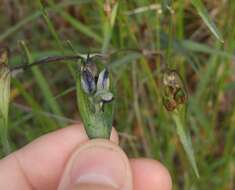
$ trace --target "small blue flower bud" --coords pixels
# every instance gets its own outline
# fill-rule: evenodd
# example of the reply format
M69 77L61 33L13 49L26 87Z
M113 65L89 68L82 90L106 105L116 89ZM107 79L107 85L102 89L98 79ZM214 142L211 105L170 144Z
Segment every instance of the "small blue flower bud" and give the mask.
M108 69L104 69L99 75L97 83L97 88L98 92L100 90L106 90L108 91L110 84L109 78L109 74L107 70Z
M96 90L95 80L92 74L89 69L88 69L85 67L83 67L81 73L81 84L84 91L89 95L93 94Z

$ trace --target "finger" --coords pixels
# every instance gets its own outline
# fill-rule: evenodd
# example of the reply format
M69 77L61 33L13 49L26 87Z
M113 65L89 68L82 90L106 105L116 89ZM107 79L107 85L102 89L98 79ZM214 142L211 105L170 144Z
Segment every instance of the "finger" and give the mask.
M0 161L0 185L1 189L6 189L10 190L17 189L56 189L60 178L65 166L66 162L74 150L79 144L88 140L88 138L82 126L80 125L74 125L45 135L34 141L25 147L19 150ZM113 129L111 138L115 143L119 143L118 142L117 134Z
M71 157L68 162L60 183L58 190L80 189L109 190L117 189L118 190L133 190L132 185L132 173L129 161L126 155L119 146L109 141L102 139L96 139L82 144L78 147Z
M133 176L134 190L171 190L172 188L172 183L170 175L167 169L159 162L154 160L148 159L131 159L130 162L132 170Z

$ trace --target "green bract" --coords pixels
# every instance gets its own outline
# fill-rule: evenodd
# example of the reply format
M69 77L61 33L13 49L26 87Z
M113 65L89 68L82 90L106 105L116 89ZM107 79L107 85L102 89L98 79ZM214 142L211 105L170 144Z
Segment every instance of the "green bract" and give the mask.
M94 64L88 56L88 58L80 69L78 73L77 82L77 97L80 114L82 118L84 125L86 131L89 138L110 138L111 131L112 127L112 111L113 113L112 105L113 95L110 91L110 86L109 73L107 69L102 70L97 77L97 69L95 63ZM95 79L98 77L97 82Z

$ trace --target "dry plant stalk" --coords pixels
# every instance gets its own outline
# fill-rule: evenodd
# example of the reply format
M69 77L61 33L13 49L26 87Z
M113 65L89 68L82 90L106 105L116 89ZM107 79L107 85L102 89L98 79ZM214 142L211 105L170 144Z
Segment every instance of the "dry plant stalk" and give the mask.
M11 80L10 72L8 66L8 62L9 52L7 48L1 48L0 51L0 133L1 141L3 148L4 153L8 154L10 151L10 145L8 139L8 113L9 109L10 93L10 78Z

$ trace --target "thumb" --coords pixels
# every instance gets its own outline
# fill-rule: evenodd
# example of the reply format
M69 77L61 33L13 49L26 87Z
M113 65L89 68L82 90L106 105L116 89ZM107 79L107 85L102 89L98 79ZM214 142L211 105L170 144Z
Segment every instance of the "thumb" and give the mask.
M83 144L79 145L72 155L68 161L61 179L58 190L122 190L132 190L132 177L131 170L128 159L126 155L119 146L115 144L110 141L101 139L97 139L88 141Z

